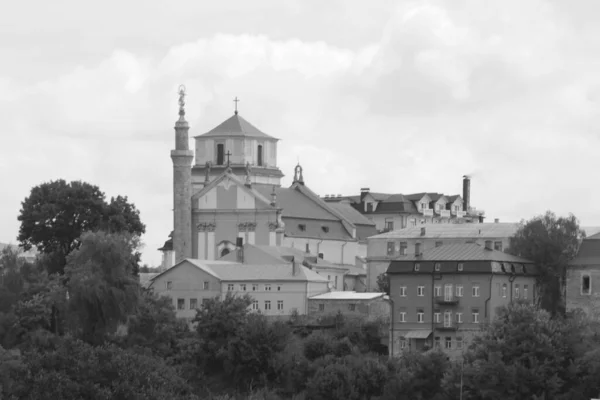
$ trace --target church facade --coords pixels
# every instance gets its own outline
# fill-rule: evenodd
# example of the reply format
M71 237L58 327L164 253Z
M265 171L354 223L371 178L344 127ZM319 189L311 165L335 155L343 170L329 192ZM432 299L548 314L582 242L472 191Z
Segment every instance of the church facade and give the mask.
M185 118L184 92L180 91L179 119L175 126L175 149L171 151L173 166L174 219L171 237L160 250L163 252L163 270L185 259L217 260L244 244L291 247L315 254L334 264L355 266L359 255L366 254L366 242L359 240L365 229L361 224L358 231L351 213L355 211L348 205L348 210L330 206L305 185L301 165L296 166L291 187L281 187L282 173L277 166L277 144L279 139L266 134L241 117L236 109L235 114L210 131L195 137L195 152L189 149L189 126ZM376 233L375 224L367 227L370 235Z

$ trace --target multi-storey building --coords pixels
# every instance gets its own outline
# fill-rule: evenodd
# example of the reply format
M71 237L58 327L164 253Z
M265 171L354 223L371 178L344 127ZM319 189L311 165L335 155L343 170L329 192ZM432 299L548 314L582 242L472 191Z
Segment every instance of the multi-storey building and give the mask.
M406 228L373 236L368 239L367 256L367 290L377 290L377 277L386 271L390 260L401 259L406 256L422 252L427 252L432 249L447 244L475 243L482 245L487 241L491 241L495 250L502 251L506 250L510 243L510 238L518 231L518 224L514 223L497 223L461 224L441 224Z
M514 300L534 301L536 269L533 262L493 249L493 241L487 240L484 246L472 243L444 245L421 253L408 255L390 262L387 271L390 281L390 296L392 303L390 353L394 355L410 349L416 350L434 346L441 347L452 355L459 354L484 323L491 321L495 316L497 307L505 305Z
M375 223L377 230L383 232L429 224L440 224L473 222L477 223L483 222L485 213L470 206L471 180L467 175L463 177L463 195L447 195L439 193L393 194L372 192L367 188L362 188L360 196L325 195L324 200L330 203L335 203L344 201L348 202L359 212Z
M249 309L269 316L288 316L295 312L306 315L308 308L308 299L313 296L328 292L328 280L298 263L267 265L252 265L226 261L209 261L186 259L167 270L151 278L149 286L157 293L168 296L172 299L178 318L192 319L196 315L196 311L206 299L218 297L223 298L229 293L237 295L249 294L254 300Z
M576 256L569 264L567 271L566 286L566 310L582 309L593 321L600 322L600 232L583 240Z

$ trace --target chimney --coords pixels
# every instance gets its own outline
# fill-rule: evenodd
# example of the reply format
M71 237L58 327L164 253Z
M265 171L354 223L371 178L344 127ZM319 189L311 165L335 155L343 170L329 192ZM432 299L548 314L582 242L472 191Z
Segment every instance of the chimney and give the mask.
M415 256L421 256L421 243L416 243L415 246Z
M470 191L471 185L470 178L468 175L464 175L463 178L463 195L464 207L464 211L468 212L470 209L471 204L470 203Z
M295 260L295 257L292 257L292 274L293 276L297 276L299 272L299 267Z
M485 243L485 249L488 250L493 250L493 242L490 240L486 240Z
M239 237L237 238L236 239L236 245L237 261L241 263L245 262L244 261L244 253L243 242L243 238Z
M371 188L361 188L361 192L360 199L362 203L363 201L365 196L369 193L370 189Z
M421 227L421 236L425 236L426 234L426 229L425 227Z
M324 258L324 254L322 253L318 253L318 258L323 259Z
M497 217L494 221L494 223L499 223L499 219Z

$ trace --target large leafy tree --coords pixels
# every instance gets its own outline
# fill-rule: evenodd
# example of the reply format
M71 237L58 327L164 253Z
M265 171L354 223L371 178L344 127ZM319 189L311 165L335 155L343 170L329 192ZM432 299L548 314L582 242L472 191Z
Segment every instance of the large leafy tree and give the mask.
M538 279L538 301L541 306L552 313L564 312L563 293L568 262L575 257L580 243L585 234L580 228L579 222L575 216L571 215L567 217L558 217L553 213L549 211L544 215L536 217L528 221L522 221L517 232L510 240L509 252L535 262L539 268L540 275Z
M132 274L132 260L134 256L134 242L128 234L110 234L103 232L89 232L82 235L80 248L74 251L69 255L65 273L69 298L69 308L70 326L75 329L80 337L91 343L102 343L107 334L114 333L119 323L124 323L137 307L140 288L139 282Z
M57 180L44 183L33 188L28 196L22 203L22 207L18 219L21 223L18 238L21 246L27 250L35 246L40 252L50 255L48 261L50 272L62 272L68 255L80 246L80 238L83 233L88 231L103 230L113 233L120 232L127 232L133 235L140 236L145 232L145 227L140 220L138 211L134 205L129 203L126 197L111 198L110 202L106 202L104 193L96 186L80 181L73 181L68 183L64 180Z

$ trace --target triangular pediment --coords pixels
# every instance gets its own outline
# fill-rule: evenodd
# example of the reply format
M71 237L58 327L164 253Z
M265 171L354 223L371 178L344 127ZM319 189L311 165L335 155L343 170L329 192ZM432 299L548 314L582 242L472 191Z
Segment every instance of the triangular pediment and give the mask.
M193 209L233 209L237 210L250 209L268 209L277 210L270 203L266 197L239 178L230 171L227 170L220 175L203 188L196 192L192 197Z

